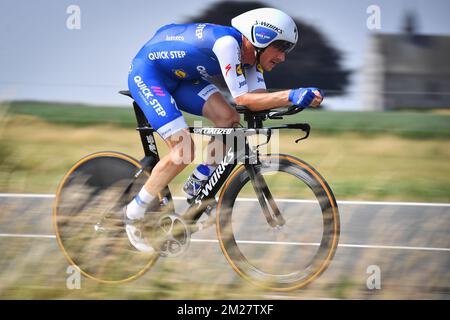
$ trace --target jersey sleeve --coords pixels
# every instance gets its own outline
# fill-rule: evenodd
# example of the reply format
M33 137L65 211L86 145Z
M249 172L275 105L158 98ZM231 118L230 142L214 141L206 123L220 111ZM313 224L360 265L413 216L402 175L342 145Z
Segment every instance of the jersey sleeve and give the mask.
M251 67L245 69L245 73L249 92L252 92L259 89L266 89L266 86L263 74L263 70L260 64L256 64L252 66L249 66Z
M240 48L236 39L231 36L223 36L216 41L212 49L218 60L223 76L233 98L235 98L243 94L248 92L247 80L245 78L241 63Z

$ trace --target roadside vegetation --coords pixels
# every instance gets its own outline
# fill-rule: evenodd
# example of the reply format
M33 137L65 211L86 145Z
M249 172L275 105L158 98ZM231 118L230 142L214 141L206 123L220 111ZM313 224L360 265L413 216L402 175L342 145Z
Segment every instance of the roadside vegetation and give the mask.
M287 123L306 122L311 124L312 130L309 138L296 144L295 139L301 136L301 132L286 130L280 134L279 152L292 154L311 164L324 176L331 186L338 200L382 200L450 202L450 115L445 114L402 112L374 113L306 111L292 117L287 117L282 121ZM66 105L31 102L20 102L1 106L0 145L0 192L27 192L54 193L59 180L72 164L85 155L96 151L113 150L129 154L139 159L143 156L138 133L134 130L135 124L134 114L131 108L103 107L92 107L80 105ZM193 164L176 178L171 185L173 194L181 196L181 186L193 168ZM168 150L158 137L159 152L163 154ZM188 116L188 121L191 125L202 118Z

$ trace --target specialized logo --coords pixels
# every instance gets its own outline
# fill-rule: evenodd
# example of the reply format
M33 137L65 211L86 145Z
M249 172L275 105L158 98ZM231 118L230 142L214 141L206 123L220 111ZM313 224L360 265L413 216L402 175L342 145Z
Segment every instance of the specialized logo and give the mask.
M184 37L182 36L171 36L167 35L166 37L166 41L184 41Z
M194 128L193 131L196 134L210 134L214 135L225 134L230 134L235 130L231 128Z
M233 148L230 148L227 153L226 155L220 164L209 179L206 185L202 188L201 193L197 199L195 201L196 204L200 205L204 197L209 195L209 194L220 178L224 172L227 165L229 165L234 158L234 155Z
M208 73L205 67L201 65L200 65L196 67L197 70L203 78L207 78L205 79L211 78L211 77Z
M156 52L151 52L148 54L148 58L151 60L170 59L180 59L185 57L186 53L186 51L160 51Z
M231 66L229 63L225 68L226 72L225 76L227 76L229 71L231 70Z
M199 24L196 29L195 32L195 34L198 39L202 39L203 37L203 30L206 26L206 24Z
M177 77L182 79L187 77L187 73L183 70L179 69L175 70L173 70L174 73Z
M157 99L156 99L151 91L143 81L141 77L139 76L134 76L134 81L138 87L140 91L139 94L143 99L146 104L151 106L159 116L166 116L166 112L161 105Z
M268 43L274 39L277 35L277 33L276 32L265 27L260 26L256 26L254 29L254 34L257 41L262 44Z
M237 76L243 75L242 65L241 64L237 64L239 65L236 65L236 72Z
M257 71L261 73L262 75L264 73L264 69L262 68L261 64L258 63L256 66Z
M271 24L264 21L258 21L258 20L254 23L257 25L259 25L269 28L278 33L281 34L283 33L283 30Z

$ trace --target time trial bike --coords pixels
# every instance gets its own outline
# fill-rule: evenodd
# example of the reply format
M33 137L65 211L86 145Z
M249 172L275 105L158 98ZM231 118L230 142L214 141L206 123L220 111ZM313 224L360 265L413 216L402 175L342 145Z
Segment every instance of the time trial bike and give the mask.
M151 268L160 257L178 256L188 248L191 236L208 226L215 223L218 242L225 258L236 272L243 278L258 286L274 291L286 291L298 289L310 283L327 269L337 249L340 232L339 210L333 192L323 177L311 166L299 158L286 154L264 154L260 152L261 146L268 142L277 130L301 130L304 135L295 142L308 138L311 128L307 123L288 124L264 127L263 122L269 119L278 119L298 113L304 109L293 106L287 108L254 112L244 107L236 106L236 110L243 115L247 127L235 128L190 128L191 133L223 139L225 149L223 159L206 182L189 202L187 210L181 214L176 213L174 199L168 186L159 195L160 207L157 211L146 214L143 231L156 251L148 253L138 252L132 248L126 236L121 208L130 202L146 181L159 158L154 132L137 103L132 101L137 121L137 126L145 156L140 160L119 152L105 151L88 155L74 164L63 177L57 189L53 212L53 221L58 243L69 263L78 267L84 276L105 283L123 283L137 278ZM265 142L257 145L251 144L251 138L257 135L264 138ZM119 91L125 95L131 97L130 91Z

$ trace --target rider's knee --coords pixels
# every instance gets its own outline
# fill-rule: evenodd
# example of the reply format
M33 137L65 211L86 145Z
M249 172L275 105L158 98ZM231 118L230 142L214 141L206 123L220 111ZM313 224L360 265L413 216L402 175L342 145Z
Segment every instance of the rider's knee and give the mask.
M222 115L221 119L218 120L218 123L216 123L217 126L222 127L236 127L239 125L240 121L240 117L236 110L232 109L230 109Z
M234 110L233 109L233 113L230 120L230 127L235 127L239 126L240 122L240 115Z

